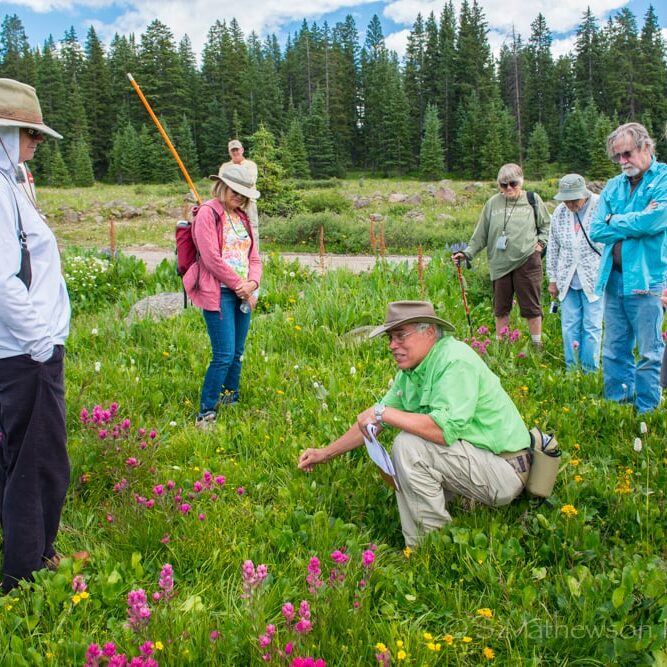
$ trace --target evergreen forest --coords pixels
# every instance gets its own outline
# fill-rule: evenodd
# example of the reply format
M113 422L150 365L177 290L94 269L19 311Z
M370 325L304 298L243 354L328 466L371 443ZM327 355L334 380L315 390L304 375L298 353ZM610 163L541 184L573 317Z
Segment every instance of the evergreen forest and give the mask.
M187 35L178 44L168 26L155 19L140 36L116 34L106 47L91 26L83 43L72 27L59 42L51 37L40 47L33 47L18 15L5 15L0 30L0 75L35 85L46 121L65 136L63 142L45 141L31 167L42 186L91 185L95 180L116 183L166 182L180 178L178 169L125 75L132 72L194 178L214 173L225 156L228 138L238 137L252 148L257 137L274 153L288 177L317 179L342 176L352 168L383 176L415 175L434 180L447 174L468 178L494 178L500 164L511 160L525 165L528 177L542 178L554 164L601 180L616 172L604 153L604 139L616 124L632 120L643 122L658 141L658 154L667 155L663 132L667 118L667 50L654 7L647 9L641 27L631 10L622 9L601 26L589 8L582 15L572 52L556 58L552 52L552 33L541 13L532 21L530 36L514 34L495 58L488 43L488 24L478 0L464 0L457 15L451 1L443 5L440 15L416 16L403 59L387 48L379 17L372 17L363 39L351 15L333 26L303 23L281 46L276 36L245 35L236 19L214 21L198 60Z

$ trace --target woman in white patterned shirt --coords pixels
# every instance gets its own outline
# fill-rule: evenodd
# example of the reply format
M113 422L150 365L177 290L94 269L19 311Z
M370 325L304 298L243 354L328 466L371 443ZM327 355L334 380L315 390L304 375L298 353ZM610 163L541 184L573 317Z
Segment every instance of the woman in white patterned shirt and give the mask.
M561 202L552 215L547 252L547 273L549 280L548 291L554 299L558 298L561 303L561 322L565 361L568 369L575 369L579 363L584 372L595 372L599 367L603 312L603 299L594 291L603 245L590 241L590 223L600 198L588 190L583 177L577 174L568 174L560 180L559 191L554 198Z

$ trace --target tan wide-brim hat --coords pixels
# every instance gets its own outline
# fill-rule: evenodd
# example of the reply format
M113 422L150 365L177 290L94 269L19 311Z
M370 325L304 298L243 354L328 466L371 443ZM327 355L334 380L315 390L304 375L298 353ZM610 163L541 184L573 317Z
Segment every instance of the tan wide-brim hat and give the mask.
M250 199L256 200L261 196L259 191L255 189L250 174L240 165L233 164L221 166L218 174L209 176L211 180L219 180L223 182L234 191Z
M40 104L34 88L28 85L12 79L0 78L0 126L34 129L57 139L64 138L60 134L48 126L44 124Z
M454 331L455 327L450 323L438 317L435 313L433 305L429 302L423 301L399 301L389 303L387 309L387 313L384 324L377 327L368 334L368 338L373 338L402 325L412 323L427 323L440 326L445 331Z

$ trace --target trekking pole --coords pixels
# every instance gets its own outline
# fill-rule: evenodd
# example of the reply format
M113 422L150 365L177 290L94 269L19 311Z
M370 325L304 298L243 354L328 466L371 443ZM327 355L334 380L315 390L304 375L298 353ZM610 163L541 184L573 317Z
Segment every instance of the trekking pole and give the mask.
M132 86L142 102L176 161L189 187L192 194L195 198L198 204L202 203L201 198L186 168L172 143L145 97L141 89L131 74L127 72L127 76Z
M472 338L473 334L473 330L469 306L468 304L466 292L460 263L460 259L454 262L456 263L458 277L461 289L463 303L466 315L471 337Z

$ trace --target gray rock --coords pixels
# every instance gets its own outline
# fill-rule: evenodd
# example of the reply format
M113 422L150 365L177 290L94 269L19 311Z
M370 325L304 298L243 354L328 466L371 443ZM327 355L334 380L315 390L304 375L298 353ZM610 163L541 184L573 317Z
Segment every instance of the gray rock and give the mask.
M440 221L452 221L456 219L455 216L453 216L449 214L444 213L440 213L436 215L436 219Z
M369 207L371 203L371 199L367 197L355 197L353 200L353 208L358 209Z
M391 203L400 203L405 202L408 198L409 197L405 194L401 193L391 193L388 198L388 202Z
M452 204L456 203L456 194L451 188L440 186L436 191L434 195L436 200L439 202Z
M180 314L183 309L184 301L183 292L179 293L163 293L146 297L135 303L130 310L126 318L126 323L147 319L158 320L164 318L172 318Z
M374 222L380 222L384 220L384 215L377 213L371 213L373 214L369 214L369 220L373 221Z
M72 209L67 208L63 212L63 218L64 222L69 223L78 223L80 219L79 213Z
M409 211L405 214L405 218L413 222L423 222L425 219L424 213L418 209L414 209Z
M418 194L414 194L407 199L406 202L407 203L418 206L422 204L422 197Z

